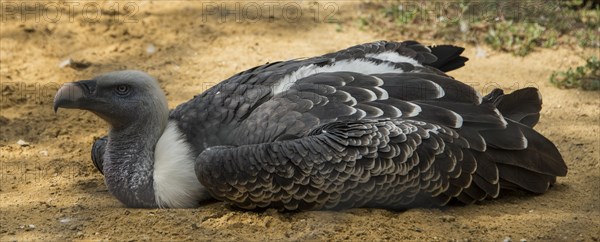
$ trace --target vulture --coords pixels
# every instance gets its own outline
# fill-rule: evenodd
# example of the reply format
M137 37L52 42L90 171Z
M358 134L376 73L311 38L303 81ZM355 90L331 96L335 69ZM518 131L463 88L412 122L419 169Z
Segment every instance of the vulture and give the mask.
M216 199L243 209L274 208L280 210L334 210L362 207L402 210L418 207L437 207L449 204L470 204L498 196L508 190L518 190L536 194L545 193L556 181L556 176L566 176L567 167L555 144L533 129L539 119L542 102L538 89L529 87L506 94L498 88L483 96L472 87L450 77L446 72L462 67L468 59L460 55L465 49L451 45L426 46L415 41L380 41L358 45L321 56L268 63L236 74L171 110L157 80L142 71L129 70L106 73L90 79L65 84L57 91L53 108L80 109L90 111L108 123L108 135L96 140L92 147L92 160L103 175L109 192L127 207L152 208L181 208L198 207L203 200Z

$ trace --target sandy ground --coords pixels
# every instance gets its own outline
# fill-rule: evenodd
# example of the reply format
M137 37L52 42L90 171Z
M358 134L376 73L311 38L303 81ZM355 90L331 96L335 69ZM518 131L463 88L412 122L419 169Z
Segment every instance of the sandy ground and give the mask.
M512 195L470 206L439 209L417 209L401 212L373 209L353 209L339 212L321 211L282 213L271 210L259 213L236 210L221 202L212 202L195 209L176 209L162 210L125 208L107 192L102 176L93 167L89 153L92 141L106 132L106 125L99 119L87 112L70 110L54 114L51 107L53 95L61 83L88 78L102 72L126 68L145 70L158 78L167 95L171 108L237 72L266 62L321 54L383 37L358 28L356 16L360 9L356 3L285 2L271 9L262 8L263 17L239 13L239 9L252 9L249 3L230 3L134 2L130 12L123 11L126 2L95 2L104 10L97 16L80 12L88 5L73 6L56 3L46 7L29 1L34 13L19 12L24 5L2 2L2 23L0 33L0 73L2 98L0 108L0 240L130 240L134 239L177 240L424 240L432 241L469 240L499 241L505 239L535 241L598 241L600 237L599 94L574 90L560 90L546 83L551 71L581 64L581 56L597 54L567 46L552 50L542 50L523 58L487 50L485 57L476 57L476 46L467 45L466 55L471 58L467 66L450 74L486 93L496 86L513 91L516 87L537 86L545 97L542 117L537 129L556 143L570 169L568 176L559 179L557 185L546 194L539 196ZM217 15L218 8L230 10L230 15ZM117 3L120 12L112 11ZM19 139L29 143L18 145Z

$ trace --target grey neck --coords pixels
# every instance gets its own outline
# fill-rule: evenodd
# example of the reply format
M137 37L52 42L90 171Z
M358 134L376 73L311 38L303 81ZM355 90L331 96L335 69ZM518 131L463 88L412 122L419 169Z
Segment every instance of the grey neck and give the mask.
M155 145L165 129L166 121L166 116L164 124L160 119L154 118L140 118L137 122L126 127L116 128L111 128L109 135L109 139L104 159L104 167L105 181L109 191L123 203L129 207L158 207L155 199L153 171L154 171L154 153Z

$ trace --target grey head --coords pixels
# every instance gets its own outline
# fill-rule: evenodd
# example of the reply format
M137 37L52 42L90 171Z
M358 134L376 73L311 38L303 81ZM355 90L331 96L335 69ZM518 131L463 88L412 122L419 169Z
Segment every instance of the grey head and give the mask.
M108 122L112 128L123 128L137 121L141 118L156 117L160 117L166 119L168 112L166 98L157 81L149 75L141 71L130 70L113 72L97 76L91 80L85 80L64 84L57 93L54 100L54 110L56 111L60 108L70 108L87 110L92 112Z
M106 121L110 125L107 145L102 158L106 184L110 192L129 207L156 207L153 184L154 149L167 124L168 114L168 108L166 98L157 81L145 72L128 70L113 72L97 76L90 80L85 80L64 84L58 91L54 100L54 108L57 112L58 108L79 109L90 111Z

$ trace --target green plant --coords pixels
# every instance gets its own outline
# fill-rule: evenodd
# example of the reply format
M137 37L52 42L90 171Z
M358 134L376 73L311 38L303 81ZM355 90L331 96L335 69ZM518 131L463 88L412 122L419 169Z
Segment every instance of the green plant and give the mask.
M368 17L359 18L359 27L372 29L391 39L442 39L446 42L456 42L485 43L495 49L512 53L523 57L538 48L548 48L558 45L579 45L585 48L600 48L600 9L589 1L577 0L521 1L504 1L500 0L480 1L402 1L398 0L384 1L375 0L364 6L377 11L367 11Z
M514 53L520 56L524 56L531 52L534 48L539 46L548 47L555 45L556 41L555 35L546 32L552 32L537 23L522 23L516 24L511 21L503 21L491 25L487 34L484 39L492 48Z
M553 72L550 78L550 82L560 88L580 88L583 90L590 90L596 91L600 90L600 61L596 55L587 59L585 65L574 68L569 68L568 70L564 71Z
M358 22L359 28L360 29L362 30L368 26L370 21L365 17L362 17L362 16L358 18Z
M404 3L399 5L394 5L383 8L381 11L385 17L390 19L398 25L413 24L415 20L420 12L420 6L416 4L414 5L408 5L412 7L405 9Z

